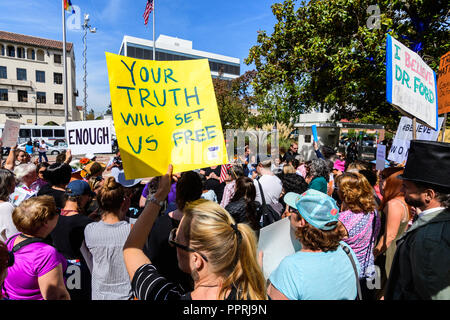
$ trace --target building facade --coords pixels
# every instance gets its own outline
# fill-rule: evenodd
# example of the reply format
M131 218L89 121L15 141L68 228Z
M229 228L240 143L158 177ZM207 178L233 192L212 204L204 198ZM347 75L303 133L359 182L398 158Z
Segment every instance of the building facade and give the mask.
M194 59L208 59L212 77L227 80L231 80L240 77L240 59L203 51L195 50L192 47L192 41L172 37L164 35L160 35L155 43L155 53L157 61L185 60ZM129 36L125 35L118 54L134 58L153 60L153 41Z
M33 124L42 125L51 122L61 125L65 122L63 74L63 43L59 41L0 31L0 123L4 123L7 118L24 124ZM78 93L76 89L76 73L73 43L66 43L67 80L68 84L68 120L80 120L80 113L76 107L76 97Z

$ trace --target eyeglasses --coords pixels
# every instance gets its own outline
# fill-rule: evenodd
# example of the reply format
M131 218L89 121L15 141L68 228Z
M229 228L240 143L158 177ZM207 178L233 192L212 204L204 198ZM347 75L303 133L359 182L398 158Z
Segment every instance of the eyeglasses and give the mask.
M177 228L173 228L170 233L169 236L168 241L171 246L177 247L183 250L190 252L195 252L199 254L207 263L208 261L208 260L205 255L187 246L180 244L175 241Z
M95 181L102 181L104 178L101 176L97 176L95 179Z

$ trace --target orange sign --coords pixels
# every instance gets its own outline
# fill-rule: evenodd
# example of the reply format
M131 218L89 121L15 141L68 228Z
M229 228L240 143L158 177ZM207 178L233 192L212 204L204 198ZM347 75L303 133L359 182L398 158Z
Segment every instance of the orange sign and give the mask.
M445 54L445 55L441 57L439 70L438 75L437 87L438 105L438 115L444 114L450 112L450 51Z

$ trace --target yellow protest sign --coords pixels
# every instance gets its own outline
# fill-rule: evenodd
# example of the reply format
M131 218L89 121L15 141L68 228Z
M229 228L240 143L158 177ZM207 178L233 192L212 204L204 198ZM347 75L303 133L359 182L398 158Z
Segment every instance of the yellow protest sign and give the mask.
M106 53L114 125L126 178L131 179L162 175L166 173L169 164L173 164L175 173L227 163L227 154L209 66L207 59L179 61L157 61L136 59L110 53Z

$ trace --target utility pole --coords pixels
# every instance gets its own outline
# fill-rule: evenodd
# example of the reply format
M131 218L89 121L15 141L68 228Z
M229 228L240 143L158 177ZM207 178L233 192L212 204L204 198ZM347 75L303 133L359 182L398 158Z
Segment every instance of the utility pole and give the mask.
M87 63L87 31L89 30L90 33L96 33L96 28L91 27L91 25L89 25L89 14L85 14L84 17L84 22L83 26L84 32L83 38L84 48L83 53L84 61L83 65L84 73L83 79L84 85L84 105L83 120L86 120L87 112L87 67L86 69Z

